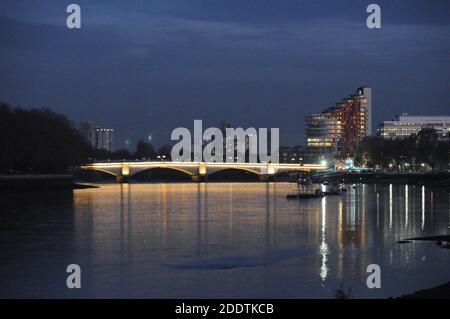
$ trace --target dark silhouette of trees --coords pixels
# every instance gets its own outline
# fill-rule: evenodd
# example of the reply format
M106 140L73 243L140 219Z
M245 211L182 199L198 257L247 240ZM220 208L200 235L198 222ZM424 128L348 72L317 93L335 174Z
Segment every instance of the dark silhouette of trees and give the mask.
M360 144L357 150L356 158L357 162L365 163L370 167L390 168L396 170L402 170L415 171L421 169L425 164L433 169L431 170L442 169L449 169L450 157L450 139L440 139L434 130L424 129L417 136L412 136L402 139L389 140L378 136L365 138Z
M137 144L136 149L135 155L136 159L145 159L149 160L150 159L154 159L156 156L156 151L155 151L153 146L149 143L139 140Z
M172 146L170 145L163 145L163 146L159 148L157 156L165 156L166 161L171 159L171 152Z
M431 166L433 170L440 164L439 158L439 154L445 153L444 149L444 145L440 142L436 133L433 129L423 129L418 135L416 140L417 150L417 157L419 161L427 162ZM450 152L450 147L447 148L447 152ZM441 160L445 160L445 156L441 158Z
M0 102L0 172L5 173L45 173L62 172L71 167L78 165L87 159L90 152L90 147L81 134L67 118L48 109L35 109L27 110L20 108L13 108Z
M112 152L109 157L109 158L113 160L128 160L133 159L133 157L131 153L126 149L122 149Z

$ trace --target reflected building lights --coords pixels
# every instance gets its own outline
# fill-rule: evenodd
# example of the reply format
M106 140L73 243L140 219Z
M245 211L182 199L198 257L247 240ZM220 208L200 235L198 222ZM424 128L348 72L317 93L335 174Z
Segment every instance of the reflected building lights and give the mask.
M343 277L344 266L343 268L344 261L344 255L343 250L344 252L343 233L343 204L344 206L342 197L339 201L338 208L338 243L339 247L338 254L338 263L336 267L337 267L338 278L342 279Z
M377 218L377 224L376 228L378 229L379 227L379 223L380 219L379 221L380 206L380 202L379 193L376 193L376 202Z
M356 228L356 188L352 187L350 194L350 220L351 230L355 230Z
M160 189L160 203L161 207L160 211L161 231L161 242L163 248L164 246L164 251L165 252L168 245L168 225L167 198L167 185L165 184L161 184ZM168 256L164 253L164 257Z
M409 209L408 204L408 185L405 185L405 228L408 228Z
M342 198L339 202L338 211L338 223L339 241L339 245L341 249L343 246L342 238L343 228L343 203Z
M319 250L322 259L320 271L320 276L323 282L324 281L325 281L328 275L327 258L327 254L329 253L329 249L327 244L326 241L326 198L324 197L323 196L321 204L322 218L321 237L322 241Z
M392 189L393 185L391 183L389 186L389 228L392 229L392 225L393 211L393 193Z
M430 214L432 222L434 218L433 214L434 212L434 194L432 190L430 193Z
M424 230L425 222L425 186L422 186L422 194L421 199L422 199L421 203L422 209L422 218L421 229Z

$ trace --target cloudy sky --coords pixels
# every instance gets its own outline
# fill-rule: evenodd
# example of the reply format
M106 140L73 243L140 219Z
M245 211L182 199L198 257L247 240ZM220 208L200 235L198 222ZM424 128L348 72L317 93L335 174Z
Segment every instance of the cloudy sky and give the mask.
M0 5L0 101L29 108L44 106L65 114L76 123L90 119L102 126L116 128L116 149L125 147L127 139L132 145L139 139L150 139L157 147L170 141L170 132L177 127L193 127L193 119L202 119L205 126L218 126L221 120L226 120L236 127L280 127L281 144L295 145L304 143L304 116L321 110L351 93L360 85L372 86L374 96L374 124L400 113L435 115L450 113L450 1L444 0L329 0L302 1L298 0L186 0L71 1L80 5L82 16L82 29L72 31L66 27L68 1L1 0ZM374 31L366 27L366 6L374 2L381 6L382 28Z

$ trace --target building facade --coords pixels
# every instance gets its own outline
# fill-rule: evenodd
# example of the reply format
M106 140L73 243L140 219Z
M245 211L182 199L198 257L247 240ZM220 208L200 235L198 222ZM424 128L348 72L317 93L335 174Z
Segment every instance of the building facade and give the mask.
M343 158L354 155L358 143L367 135L371 135L372 101L372 92L370 88L366 87L361 87L357 89L356 94L351 95L339 102L319 113L305 117L306 148L306 152L308 159L313 160L319 158L328 158L339 157Z
M296 164L300 164L303 163L303 157L304 151L302 147L300 146L289 147L285 146L281 146L279 150L279 159L280 163Z
M357 89L357 94L361 96L364 96L365 100L363 101L362 102L362 107L365 108L366 112L366 136L370 136L374 134L373 130L372 115L372 89L366 86L362 86Z
M113 151L113 139L114 131L113 129L103 128L97 128L96 131L96 148L98 149L105 150L111 152Z
M113 148L114 130L109 128L104 128L98 127L93 121L89 121L81 124L80 129L90 146L96 149L100 150L104 150L112 152Z
M379 135L386 139L400 139L420 134L418 133L423 130L430 129L435 130L439 139L450 138L450 116L412 116L407 114L403 114L395 117L392 121L385 121L380 124L378 131Z

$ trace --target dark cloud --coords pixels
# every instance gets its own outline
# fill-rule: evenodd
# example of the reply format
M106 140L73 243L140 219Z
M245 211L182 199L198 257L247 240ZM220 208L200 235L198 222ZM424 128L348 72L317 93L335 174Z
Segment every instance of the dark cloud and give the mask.
M367 84L374 88L376 122L402 112L421 114L448 113L449 98L447 86L450 82L448 13L449 1L436 1L424 6L425 1L379 1L382 8L382 30L368 30L365 25L365 1L199 1L78 1L82 8L83 18L82 30L70 30L65 27L65 9L60 0L42 3L2 1L0 8L4 17L0 18L0 100L26 106L49 106L68 115L76 121L91 119L102 125L116 127L119 143L129 137L134 141L152 134L156 145L169 141L171 130L178 126L190 126L195 118L204 119L207 125L217 125L222 118L235 125L267 127L281 127L282 142L289 144L303 143L303 116L322 109L352 92L358 85Z

